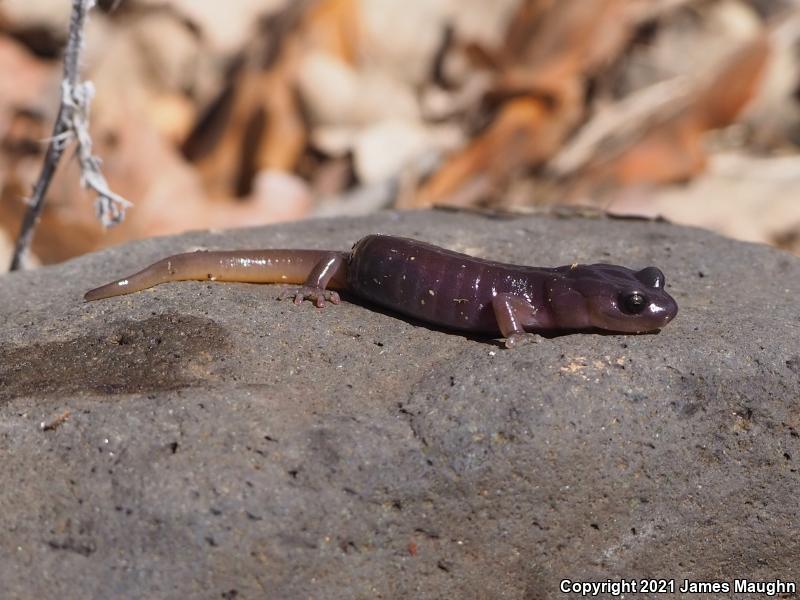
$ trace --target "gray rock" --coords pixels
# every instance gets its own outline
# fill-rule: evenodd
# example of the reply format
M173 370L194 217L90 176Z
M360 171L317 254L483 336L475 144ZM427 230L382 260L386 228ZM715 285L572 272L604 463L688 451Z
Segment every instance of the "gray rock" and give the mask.
M650 577L729 581L735 578L798 580L800 463L800 259L773 249L727 240L703 231L650 222L539 216L500 220L459 213L419 212L311 222L223 233L200 233L138 242L56 266L0 278L0 577L2 598L531 598L558 598L561 579L580 581ZM547 265L600 261L662 268L682 312L659 335L566 335L506 351L495 342L439 332L350 301L321 310L276 299L281 287L197 282L167 284L133 295L84 304L83 292L170 254L195 248L312 247L347 249L359 236L375 231L412 236L477 255L512 262Z

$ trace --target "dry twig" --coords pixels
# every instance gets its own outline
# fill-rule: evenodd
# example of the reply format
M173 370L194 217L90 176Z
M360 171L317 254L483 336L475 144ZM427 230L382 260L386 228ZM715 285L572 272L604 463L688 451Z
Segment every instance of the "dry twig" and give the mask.
M57 429L68 420L71 415L71 411L67 408L65 411L48 421L42 421L40 424L40 429L45 432L49 431L53 431Z
M73 4L64 63L64 75L62 86L61 103L40 175L34 187L16 242L10 270L19 270L22 260L30 245L35 228L41 216L46 194L62 155L71 142L77 143L77 157L80 165L82 185L91 189L97 194L96 205L97 216L106 227L120 222L131 203L110 190L100 170L100 160L92 154L92 142L88 129L89 108L94 92L92 83L80 81L79 71L85 24L88 12L94 7L96 0L73 0Z

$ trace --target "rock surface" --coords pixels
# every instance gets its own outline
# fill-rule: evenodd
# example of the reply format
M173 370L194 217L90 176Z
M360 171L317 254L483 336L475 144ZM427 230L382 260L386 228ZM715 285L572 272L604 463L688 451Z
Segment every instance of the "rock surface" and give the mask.
M558 598L560 579L597 580L640 577L798 580L800 472L800 259L767 247L731 241L703 231L651 222L538 216L502 219L438 211L307 222L256 229L146 240L36 271L0 277L0 576L3 598L514 598ZM83 303L81 293L169 254L197 248L304 247L347 249L361 235L376 231L412 236L477 255L512 262L547 265L598 261L662 268L682 312L658 336L566 335L506 351L493 342L436 331L349 301L322 309L276 300L280 287L183 281L95 303Z

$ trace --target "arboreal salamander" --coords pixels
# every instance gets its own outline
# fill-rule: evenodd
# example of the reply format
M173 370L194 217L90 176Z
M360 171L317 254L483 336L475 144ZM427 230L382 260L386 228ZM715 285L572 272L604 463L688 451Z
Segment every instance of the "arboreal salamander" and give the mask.
M198 280L303 284L290 294L298 304L307 298L321 308L326 300L339 304L338 289L403 314L443 328L481 334L505 336L507 348L516 344L526 332L550 332L593 329L617 332L638 333L660 329L677 315L678 305L664 289L665 277L656 266L637 270L609 264L577 265L549 268L515 265L480 259L415 240L385 235L370 235L359 240L349 252L317 250L276 250L198 251L165 258L137 273L85 293L85 300L95 300L139 291L167 281Z

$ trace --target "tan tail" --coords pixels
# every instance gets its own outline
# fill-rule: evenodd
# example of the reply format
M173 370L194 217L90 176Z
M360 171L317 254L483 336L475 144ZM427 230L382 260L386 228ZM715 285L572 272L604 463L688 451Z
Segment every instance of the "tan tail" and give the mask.
M130 276L88 291L83 298L89 301L137 292L165 282L191 280L230 281L256 283L281 283L302 284L320 261L331 256L332 251L316 250L244 250L240 251L201 251L176 255L165 258ZM334 277L328 287L339 290L344 284L339 277Z

